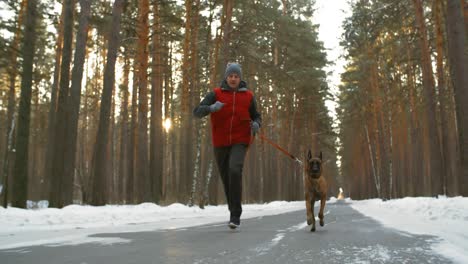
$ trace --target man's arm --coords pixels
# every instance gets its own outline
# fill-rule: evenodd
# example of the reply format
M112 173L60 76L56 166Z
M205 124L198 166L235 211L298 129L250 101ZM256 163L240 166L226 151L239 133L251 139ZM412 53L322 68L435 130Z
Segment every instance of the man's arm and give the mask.
M257 109L257 105L255 97L255 95L252 99L249 109L250 117L253 122L257 122L261 128L261 124L262 120L261 115L258 111Z
M194 108L193 113L194 116L198 118L202 118L202 117L206 116L211 113L210 106L216 102L216 96L214 92L212 91L205 96L198 106Z

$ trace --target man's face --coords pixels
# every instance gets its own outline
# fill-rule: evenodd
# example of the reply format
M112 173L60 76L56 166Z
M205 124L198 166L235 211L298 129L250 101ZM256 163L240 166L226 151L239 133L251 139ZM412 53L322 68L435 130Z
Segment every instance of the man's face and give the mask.
M235 73L233 73L227 76L227 80L228 86L232 89L237 89L239 85L241 80L239 75Z

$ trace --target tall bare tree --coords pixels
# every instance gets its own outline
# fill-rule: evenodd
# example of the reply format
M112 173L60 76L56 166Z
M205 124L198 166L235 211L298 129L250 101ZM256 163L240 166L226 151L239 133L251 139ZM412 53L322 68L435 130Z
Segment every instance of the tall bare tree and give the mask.
M137 198L139 202L151 201L151 184L149 172L148 143L148 76L147 72L148 66L148 54L149 32L149 24L148 20L149 14L149 0L140 0L138 8L138 19L137 34L138 40L136 57L138 68L137 67L138 85L138 135L136 155L136 164L135 185L138 189L138 194Z
M450 105L449 100L447 100L450 96L446 83L444 64L444 38L442 20L443 13L442 10L443 5L442 0L435 0L433 4L434 22L435 22L436 48L437 53L436 62L437 82L440 117L441 134L441 138L443 166L443 172L442 185L444 188L444 194L447 194L448 182L447 178L451 176L450 164L449 161L452 160L451 154L452 152L449 148L449 129L447 129L450 121L448 105Z
M427 31L424 19L423 9L421 0L413 0L416 14L416 19L419 30L420 45L421 51L421 60L425 107L426 114L425 119L426 119L428 132L429 156L430 169L429 173L431 181L432 194L443 194L442 185L442 180L443 168L442 163L441 148L436 120L436 106L437 102L435 94L435 84L432 67L429 48L429 43L427 37Z
M163 122L163 109L162 104L163 100L162 71L162 64L161 55L162 51L161 42L161 25L159 7L159 2L153 3L153 13L154 19L153 23L152 60L151 85L151 107L150 152L150 177L152 180L152 190L154 201L159 202L162 195L162 186L164 151L164 137L162 124Z
M208 201L208 188L211 180L213 165L213 158L211 148L211 144L209 143L211 136L211 130L209 122L206 122L203 128L199 130L202 131L201 136L200 158L201 162L200 169L200 181L198 184L198 204L200 208L203 208ZM209 55L206 61L206 70L212 74L208 78L208 87L204 90L200 90L201 94L207 90L212 88L214 81L211 81L211 76L216 76L217 75L212 73L215 69L216 62L215 53L217 54L218 50L214 44L218 41L216 36L212 41L212 36L213 32L211 30L213 22L215 1L211 1L209 9L208 28L205 38L206 47L209 51Z
M134 59L133 64L133 84L132 91L131 110L130 133L130 138L128 146L128 153L129 157L128 162L127 188L126 197L127 202L132 203L136 201L135 192L136 188L135 184L136 170L136 151L138 132L138 108L137 104L138 100L138 84L139 80L137 72L138 65L136 59Z
M23 18L26 10L27 0L22 0L19 11L17 20L16 29L10 49L11 58L10 59L10 66L8 70L9 80L8 101L7 112L6 127L5 144L6 148L3 163L3 167L1 172L0 183L2 185L2 191L0 191L0 198L3 194L3 204L6 209L8 202L8 197L9 179L11 175L11 171L13 158L13 152L14 124L15 120L14 119L16 91L16 80L18 73L16 65L17 63L21 32L21 28L23 23Z
M199 30L199 21L200 1L196 0L193 4L193 18L191 24L192 37L191 48L190 46L192 57L190 63L190 68L192 79L190 86L190 106L193 106L201 95L199 83L199 76L198 72L199 68L198 42ZM190 193L189 204L193 205L195 202L197 188L199 188L201 175L200 170L201 143L200 122L195 123L192 118L190 127L195 128L191 130L191 138L194 138L193 144L192 151L196 153L193 165L193 175L191 185Z
M53 162L54 149L55 139L55 130L58 93L58 89L60 78L60 72L62 55L63 37L64 32L63 27L64 27L63 23L66 9L66 5L62 5L62 9L57 29L57 37L55 45L56 50L55 53L55 59L53 79L51 90L49 110L48 118L47 139L47 144L45 152L45 161L44 170L46 175L45 178L45 187L44 193L50 197L50 189L51 179L50 174L52 170Z
M466 43L466 34L464 24L464 20L461 3L457 0L447 0L447 17L446 21L447 25L448 49L448 54L451 72L451 78L454 89L459 135L459 141L461 169L459 177L461 185L461 195L468 195L468 56L465 51Z
M93 157L92 166L92 173L91 177L92 183L92 191L89 203L93 205L104 205L107 201L107 176L108 172L106 164L109 162L105 159L108 157L107 153L109 137L110 115L112 99L112 93L115 82L115 67L120 40L121 17L126 0L115 0L113 5L112 16L111 29L109 33L109 38L106 64L104 72L104 79L103 92L101 98L101 103L99 123Z
M63 189L63 194L62 198L65 204L71 204L73 199L73 187L75 171L75 163L77 147L77 134L79 114L81 99L82 81L86 50L86 46L88 35L88 29L91 6L91 0L80 0L81 11L76 39L74 59L72 72L70 93L68 101L69 103L67 109L67 137L65 151Z
M65 10L64 15L64 32L62 56L60 75L59 89L57 109L53 140L52 147L53 145L53 151L50 171L45 171L51 175L51 186L49 204L53 207L64 207L66 204L62 197L63 193L69 191L65 188L68 175L64 175L65 147L67 137L66 133L67 117L67 108L69 92L70 69L72 52L74 13L74 0L65 0L64 5Z
M123 81L120 87L121 95L121 111L120 118L121 116L120 124L121 126L120 131L120 158L118 180L118 196L120 201L126 201L127 197L126 196L127 187L126 189L125 186L128 177L128 159L129 155L128 151L129 133L129 126L128 117L129 111L128 107L129 103L129 82L130 64L130 60L127 55L124 59L123 74Z
M28 154L30 122L31 98L33 78L33 63L35 51L36 31L37 1L35 0L28 0L26 10L24 36L22 49L23 59L23 66L20 101L18 117L18 128L16 148L16 153L14 166L12 192L14 194L12 198L12 207L26 208L28 184Z
M191 25L193 16L193 4L191 0L185 0L185 10L186 14L185 19L185 34L183 42L182 74L182 85L180 105L180 126L178 142L179 142L178 151L179 159L180 163L178 177L180 181L178 184L179 189L178 193L180 201L185 202L188 200L189 193L192 176L193 158L192 147L193 141L191 125L192 126L191 118L189 118L191 111L190 103L191 101L190 95L191 91L191 69L190 69L192 57L190 46L192 41L192 29Z
M222 38L221 33L222 33L221 29L223 28L225 19L221 19L221 23L220 28L216 30L214 41L214 45L213 50L211 56L211 60L210 62L212 66L211 73L209 81L209 85L210 89L214 88L218 80L218 75L220 71L220 62L219 64L221 45L222 47ZM211 173L217 169L212 170L208 170L207 181L206 185L208 188L208 203L213 204L218 204L218 188L220 184L219 178L216 173ZM211 131L211 127L207 125L206 131L206 136L210 135ZM211 162L211 168L213 168L214 158L215 157L211 156L210 164Z
M222 36L223 42L221 52L221 65L224 66L228 63L231 58L231 52L230 47L231 37L233 29L232 21L232 17L234 2L233 0L224 0L223 9L222 25L223 27L223 38Z

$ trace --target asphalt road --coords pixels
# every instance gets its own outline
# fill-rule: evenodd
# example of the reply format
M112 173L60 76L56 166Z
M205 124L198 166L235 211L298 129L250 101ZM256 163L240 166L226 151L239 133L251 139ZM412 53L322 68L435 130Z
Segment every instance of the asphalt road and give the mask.
M33 263L38 264L95 264L110 263L114 264L149 263L300 263L451 263L451 261L439 255L431 249L431 245L437 241L437 237L412 235L388 228L354 210L344 203L327 204L324 227L317 226L317 232L311 233L305 222L305 210L279 215L248 219L243 220L241 228L233 231L227 228L227 223L220 223L184 229L152 231L148 232L115 234L97 234L96 237L118 237L129 241L125 243L105 245L91 243L72 246L38 246L18 249L0 250L0 263L5 264Z

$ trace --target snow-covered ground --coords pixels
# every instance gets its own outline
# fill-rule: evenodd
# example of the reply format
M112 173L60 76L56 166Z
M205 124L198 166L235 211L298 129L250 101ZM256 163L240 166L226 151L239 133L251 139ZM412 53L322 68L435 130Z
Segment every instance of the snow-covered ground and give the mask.
M468 197L462 197L446 198L448 197L430 198L421 197L419 198L406 198L384 201L377 199L358 201L351 201L352 208L358 210L363 214L377 220L385 226L393 228L413 234L424 234L439 237L440 241L434 244L433 249L440 254L452 260L457 263L468 263Z
M122 239L90 237L97 233L113 233L147 231L152 230L182 228L197 225L227 221L227 209L226 205L216 206L208 206L204 209L177 204L163 207L149 203L134 206L126 205L115 206L111 205L99 207L71 205L61 209L48 208L36 209L0 208L0 249L9 249L44 244L53 245L76 244L93 242L107 244L128 242ZM438 198L407 198L384 201L377 199L360 201L346 200L348 204L365 215L377 220L386 226L413 234L424 234L436 236L440 239L434 244L434 250L457 263L468 263L468 198L460 197L449 198L440 197ZM285 202L279 201L266 204L244 205L243 219L284 213L299 210L305 210L305 205L303 201L293 202ZM336 202L336 198L331 198L328 203ZM305 222L300 228L306 228Z

